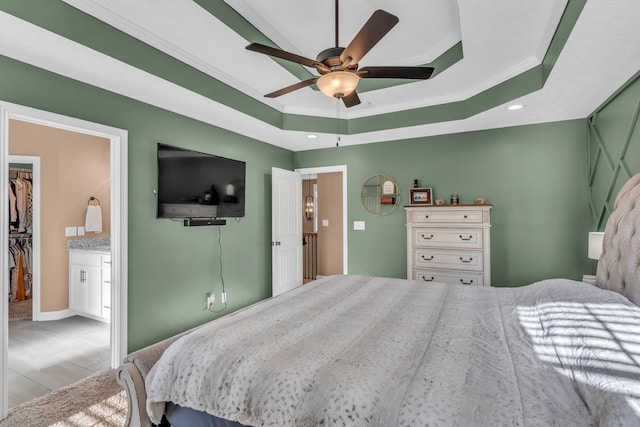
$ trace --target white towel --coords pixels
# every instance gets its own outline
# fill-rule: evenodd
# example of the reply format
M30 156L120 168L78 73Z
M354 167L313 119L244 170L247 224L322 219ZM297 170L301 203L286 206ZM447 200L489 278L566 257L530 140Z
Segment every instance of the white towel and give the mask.
M99 205L88 205L87 208L85 224L85 231L89 232L102 233L102 220L101 209Z

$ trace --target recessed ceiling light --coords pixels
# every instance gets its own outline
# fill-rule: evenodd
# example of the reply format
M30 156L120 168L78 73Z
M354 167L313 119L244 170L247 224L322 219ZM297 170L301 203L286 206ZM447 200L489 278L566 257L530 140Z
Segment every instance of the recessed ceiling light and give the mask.
M310 139L317 139L318 137L318 136L314 134L311 134L307 135L307 138Z
M520 104L513 104L506 108L510 111L514 111L519 110L523 108L524 108L524 106Z

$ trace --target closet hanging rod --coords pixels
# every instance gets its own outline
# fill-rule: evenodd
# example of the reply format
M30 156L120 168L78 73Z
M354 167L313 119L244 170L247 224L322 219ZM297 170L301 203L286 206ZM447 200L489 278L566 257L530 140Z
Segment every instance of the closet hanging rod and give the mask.
M11 172L27 172L32 173L33 171L33 169L21 168L10 167L9 170Z

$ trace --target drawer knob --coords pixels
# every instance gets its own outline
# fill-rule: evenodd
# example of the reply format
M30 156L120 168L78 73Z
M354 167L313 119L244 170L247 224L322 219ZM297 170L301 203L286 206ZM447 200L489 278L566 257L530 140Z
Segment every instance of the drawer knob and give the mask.
M430 240L435 236L432 234L428 236L427 236L423 234L421 234L421 236L423 239Z
M432 255L428 258L423 255L421 255L421 258L425 261L430 261L434 259L434 256Z
M464 215L464 218L466 219L469 217L466 215Z
M461 235L459 235L459 238L464 241L468 241L472 239L472 235L468 235L470 236L467 238L466 238Z
M464 281L464 279L460 279L461 284L465 285L469 285L473 284L474 280L471 280L467 282Z
M428 219L429 217L429 215L425 215L425 218Z
M473 259L473 257L469 257L469 259L468 260L464 260L463 257L459 257L459 260L460 258L461 262L466 263L470 263Z
M424 282L425 281L430 282L434 280L434 278L432 275L431 278L427 278L426 276L421 276Z

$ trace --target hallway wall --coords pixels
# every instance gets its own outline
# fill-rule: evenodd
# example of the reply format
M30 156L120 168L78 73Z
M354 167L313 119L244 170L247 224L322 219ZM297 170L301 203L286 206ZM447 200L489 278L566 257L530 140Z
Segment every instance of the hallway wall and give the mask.
M343 274L343 203L342 172L319 173L317 178L318 186L318 275L324 275ZM323 226L323 220L328 222L328 226Z

